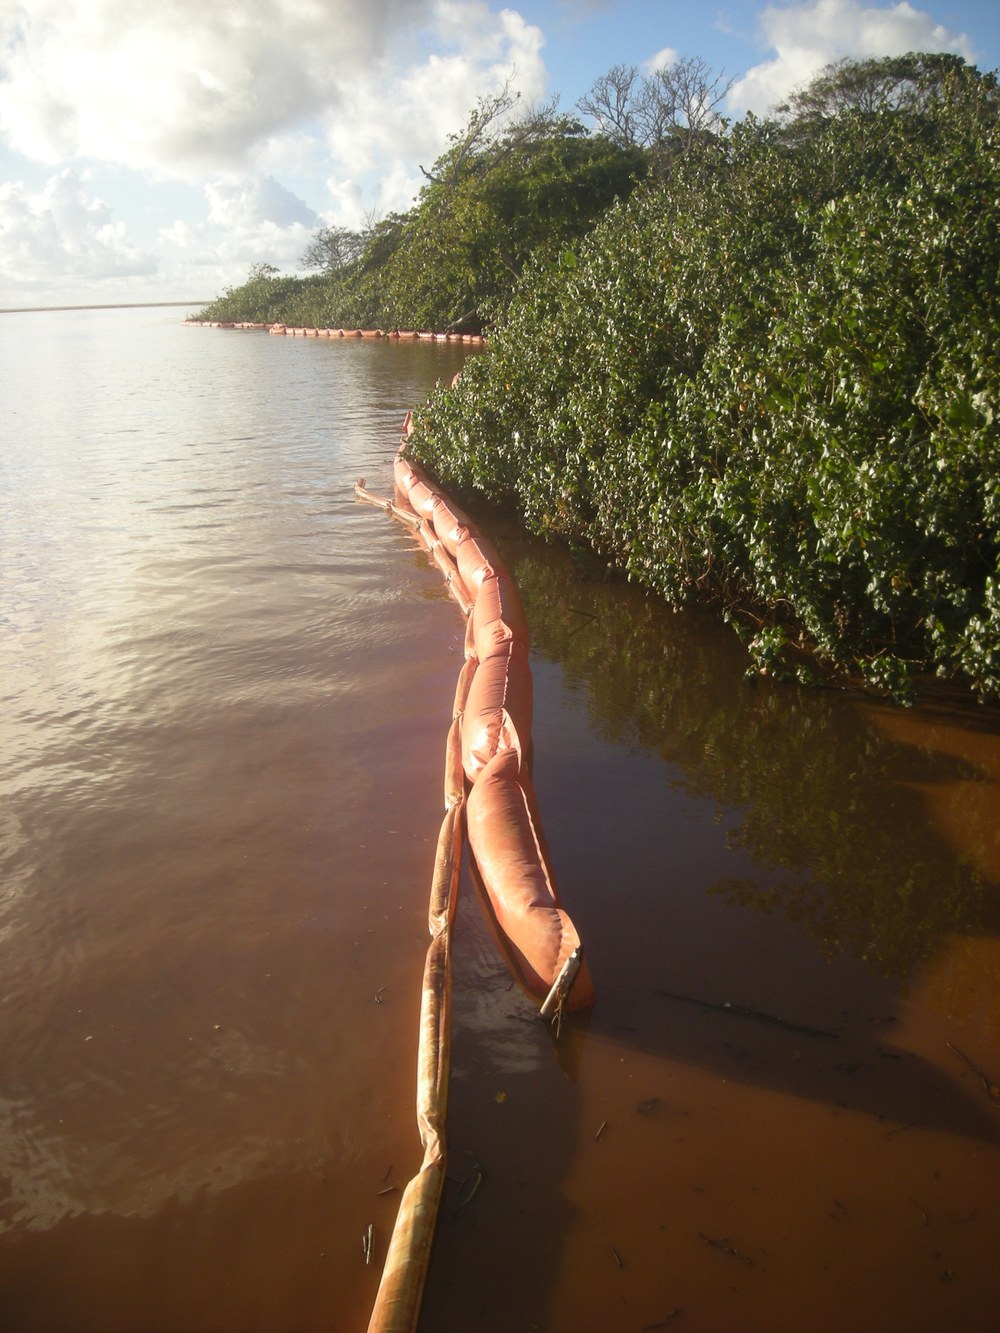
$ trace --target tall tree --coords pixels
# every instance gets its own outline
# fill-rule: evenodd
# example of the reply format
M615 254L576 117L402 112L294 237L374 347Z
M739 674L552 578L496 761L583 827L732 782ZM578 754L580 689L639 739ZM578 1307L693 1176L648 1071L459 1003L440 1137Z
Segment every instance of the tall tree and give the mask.
M831 120L848 111L872 114L885 110L917 109L939 95L947 79L974 72L961 56L949 53L910 53L903 55L857 61L847 58L828 64L818 75L775 108L777 115L792 126L807 131Z
M313 236L299 260L301 268L319 270L328 274L339 274L348 269L360 258L366 243L366 232L353 231L340 226L328 226L322 228Z
M720 72L714 72L701 57L681 57L643 76L635 66L617 65L596 80L589 92L576 105L582 113L594 120L601 134L623 147L640 147L662 161L678 151L686 152L696 140L719 130L724 122L720 109L734 81Z
M528 257L542 246L567 246L588 230L614 199L629 193L646 168L641 152L587 134L577 119L556 113L554 102L514 114L517 97L506 90L481 102L431 169L423 168L426 180L416 208L408 215L403 237L385 275L416 324L468 328L482 325L484 304L508 299Z
M641 124L640 108L643 101L643 81L636 66L618 64L596 79L589 92L577 102L577 109L596 123L599 132L623 147L645 146L642 142L644 128Z

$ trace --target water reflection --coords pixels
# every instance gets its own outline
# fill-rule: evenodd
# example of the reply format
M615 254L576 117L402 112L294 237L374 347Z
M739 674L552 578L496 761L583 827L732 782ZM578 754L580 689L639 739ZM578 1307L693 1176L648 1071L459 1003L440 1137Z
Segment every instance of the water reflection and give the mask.
M938 706L908 713L901 723L892 710L841 695L760 681L751 689L744 682L742 652L726 628L698 613L671 614L632 587L581 579L572 562L544 548L521 546L514 571L529 606L535 652L558 662L571 688L584 692L594 729L615 744L638 745L667 760L681 789L736 814L727 832L732 847L745 850L762 873L721 879L712 890L726 901L767 912L780 910L807 927L830 957L849 949L879 973L901 980L955 936L1000 933L1000 880L988 871L1000 863L1000 791L994 771L957 746L942 751L934 724L970 727L1000 753L1000 718L996 710ZM960 847L942 837L932 798L935 790L948 791L963 820Z
M4 768L0 776L0 1039L0 1324L21 1330L327 1328L335 1315L363 1323L377 1275L355 1259L357 1230L374 1217L384 1237L392 1198L373 1200L387 1167L418 1155L412 1119L412 1045L426 926L425 833L438 820L439 784L421 781L453 695L447 610L437 622L422 598L446 596L390 523L353 501L354 477L387 466L405 408L458 367L456 349L319 345L180 328L169 314L90 312L0 328L6 367L4 420L13 425L0 456L0 535Z

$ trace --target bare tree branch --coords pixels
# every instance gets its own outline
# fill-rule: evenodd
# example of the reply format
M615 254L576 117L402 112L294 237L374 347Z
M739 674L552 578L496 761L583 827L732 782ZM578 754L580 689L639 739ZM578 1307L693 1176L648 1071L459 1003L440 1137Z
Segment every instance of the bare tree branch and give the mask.
M635 146L638 142L636 111L641 99L637 86L640 81L637 67L619 64L597 79L588 94L578 101L577 108L596 122L601 133L625 147Z
M618 65L596 80L589 93L577 103L578 109L596 122L601 132L624 147L639 146L650 151L678 145L686 150L696 138L710 132L717 132L722 122L721 107L735 80L712 70L701 57L683 57L646 75L640 75L635 66Z

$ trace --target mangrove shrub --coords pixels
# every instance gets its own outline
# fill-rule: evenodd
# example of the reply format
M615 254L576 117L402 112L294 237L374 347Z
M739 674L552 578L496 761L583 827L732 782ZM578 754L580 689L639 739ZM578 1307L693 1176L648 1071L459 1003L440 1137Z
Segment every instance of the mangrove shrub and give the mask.
M675 604L707 596L743 630L758 668L805 671L798 648L834 669L855 671L901 698L918 672L963 677L982 696L1000 696L1000 368L996 350L1000 342L1000 139L996 83L958 62L923 96L847 108L803 126L747 120L723 138L692 146L664 181L643 185L578 244L533 265L494 331L488 353L470 362L455 390L439 390L418 418L414 449L444 480L517 507L532 530L589 548Z

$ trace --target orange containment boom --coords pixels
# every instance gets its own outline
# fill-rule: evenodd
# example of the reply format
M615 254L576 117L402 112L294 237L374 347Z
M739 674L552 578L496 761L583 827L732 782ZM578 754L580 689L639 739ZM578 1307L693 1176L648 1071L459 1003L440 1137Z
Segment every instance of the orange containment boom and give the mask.
M405 440L394 462L397 507L409 508L431 527L442 551L454 561L448 586L458 585L472 604L466 636L466 661L475 664L461 720L463 766L467 783L466 818L469 845L497 925L510 949L505 949L521 983L548 1008L577 1009L593 1002L593 988L576 929L561 904L542 830L527 761L530 750L532 684L528 656L528 626L518 591L496 548L405 453ZM557 985L561 989L555 1006L550 998Z
M450 1050L450 939L457 895L464 824L475 866L504 955L522 986L538 1000L542 1017L560 1025L563 1012L592 1004L594 991L577 930L560 903L529 772L532 695L527 623L517 589L497 551L457 506L405 454L407 427L394 464L395 498L378 499L359 480L355 493L408 525L439 571L466 618L465 661L458 680L446 754L445 814L437 845L429 914L430 941L424 970L418 1058L417 1119L424 1154L421 1167L403 1194L367 1333L413 1333L417 1325L445 1172L445 1128Z
M532 681L528 657L528 626L518 590L498 551L469 518L405 453L406 437L394 460L395 495L392 501L376 499L359 481L356 492L409 525L440 572L467 619L463 697L455 702L460 734L468 841L495 920L504 937L505 951L521 983L543 1006L560 980L563 988L560 1008L574 1010L593 1003L593 988L577 931L560 902L528 766L532 715ZM575 955L570 981L566 975L567 964Z

